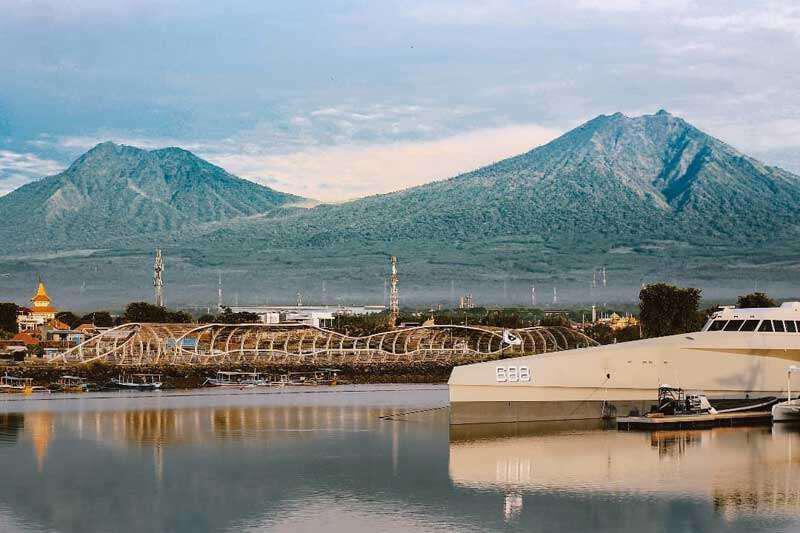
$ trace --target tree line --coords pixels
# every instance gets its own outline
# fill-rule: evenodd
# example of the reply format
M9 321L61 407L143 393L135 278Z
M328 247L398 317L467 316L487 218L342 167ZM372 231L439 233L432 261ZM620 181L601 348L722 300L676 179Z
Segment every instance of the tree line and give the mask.
M717 307L700 308L702 289L688 287L684 288L662 283L644 286L639 293L639 327L634 326L614 331L608 325L598 323L587 328L586 333L602 343L620 342L645 337L656 337L698 331ZM402 311L398 323L421 323L430 318L437 324L476 325L510 328L523 328L539 325L570 326L572 320L579 320L591 311L587 309L574 309L558 315L547 315L544 310L535 308L493 309L479 307L471 309L448 309L423 312ZM132 302L127 305L122 314L116 316L105 310L79 315L69 311L60 311L55 317L73 329L82 324L92 324L98 327L110 327L132 322L169 323L251 323L260 321L258 314L246 312L235 313L227 306L218 314L203 314L196 319L186 311L174 310L144 302ZM332 325L333 329L349 335L362 336L388 330L389 315L387 311L373 315L337 316ZM16 319L20 308L12 302L0 302L0 339L10 337L18 331ZM738 296L736 304L739 308L774 307L779 304L762 291Z

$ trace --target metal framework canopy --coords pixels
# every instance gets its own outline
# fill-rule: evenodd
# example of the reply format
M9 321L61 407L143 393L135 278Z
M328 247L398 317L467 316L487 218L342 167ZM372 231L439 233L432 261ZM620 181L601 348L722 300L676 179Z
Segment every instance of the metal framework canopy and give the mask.
M476 326L432 325L398 329L361 337L354 337L313 326L277 324L186 324L128 323L105 331L55 357L53 361L82 363L98 361L120 364L195 363L366 363L483 360L556 351L596 345L595 341L581 333L566 327L541 327L507 330L515 340L515 345L504 341L504 329Z

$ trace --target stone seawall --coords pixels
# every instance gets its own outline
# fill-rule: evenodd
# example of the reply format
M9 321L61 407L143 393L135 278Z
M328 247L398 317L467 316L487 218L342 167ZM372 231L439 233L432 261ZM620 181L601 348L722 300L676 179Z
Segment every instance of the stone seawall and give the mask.
M33 378L35 385L48 386L64 375L80 376L99 386L110 384L111 379L121 374L144 373L161 374L164 388L186 389L200 387L208 377L213 377L217 371L243 371L277 375L289 372L304 372L318 370L322 368L339 368L338 381L342 383L364 384L381 383L446 383L454 365L450 363L421 362L415 363L396 363L344 364L337 365L273 364L185 365L164 364L160 365L128 365L122 366L105 363L77 364L63 364L29 363L0 367L0 372L13 376Z

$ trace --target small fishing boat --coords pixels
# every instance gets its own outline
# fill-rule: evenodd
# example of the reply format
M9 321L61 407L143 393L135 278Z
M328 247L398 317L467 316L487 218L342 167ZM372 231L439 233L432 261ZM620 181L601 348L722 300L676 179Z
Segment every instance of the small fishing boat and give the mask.
M791 379L792 373L800 372L800 366L792 365L788 367L787 378L787 401L778 403L772 407L772 417L774 422L783 422L800 421L800 398L792 400L791 389Z
M50 392L45 387L33 385L33 379L6 375L0 377L0 392L30 394L36 392Z
M138 390L156 390L162 387L161 374L134 374L128 375L122 374L116 378L112 378L111 382L114 387L123 389Z
M50 389L53 391L79 393L88 392L94 388L94 384L90 383L83 377L68 375L64 375L59 378L57 382L51 385Z
M337 381L337 376L340 370L336 369L325 368L310 372L291 372L287 374L285 380L287 385L307 385L311 386L316 385L336 385Z
M227 371L218 371L215 378L207 378L203 384L204 386L223 387L249 388L257 386L264 386L269 384L268 380L264 379L259 373L253 372Z

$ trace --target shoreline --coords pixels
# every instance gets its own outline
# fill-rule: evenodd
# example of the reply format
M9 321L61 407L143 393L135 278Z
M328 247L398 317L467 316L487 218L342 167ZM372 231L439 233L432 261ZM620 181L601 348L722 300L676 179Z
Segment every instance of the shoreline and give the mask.
M100 387L108 385L114 377L124 374L144 373L161 375L165 390L179 389L188 390L202 388L206 378L214 376L217 371L233 371L256 372L267 374L283 374L289 372L310 372L325 368L335 368L339 370L337 384L446 384L454 365L450 363L434 363L430 362L404 363L341 364L335 365L296 363L274 364L256 364L248 363L219 365L215 364L201 365L164 364L128 365L123 366L105 363L94 363L85 365L28 363L2 366L0 372L14 377L32 378L34 385L48 387L64 375L79 376Z

